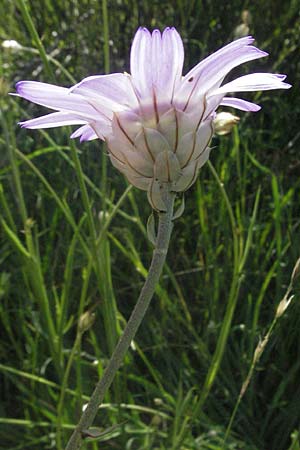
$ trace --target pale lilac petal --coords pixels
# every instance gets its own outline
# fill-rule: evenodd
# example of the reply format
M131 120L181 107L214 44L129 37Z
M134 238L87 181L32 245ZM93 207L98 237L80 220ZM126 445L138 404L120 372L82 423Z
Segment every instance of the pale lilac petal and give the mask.
M194 107L196 102L208 92L213 89L217 89L227 74L234 68L240 64L266 56L266 53L250 45L254 40L250 37L237 40L221 49L202 61L189 72L183 79L175 96L175 104L185 110L189 107L190 109Z
M155 76L153 79L153 84L163 92L168 101L171 101L173 97L174 91L178 85L181 79L184 57L184 52L182 40L177 31L173 28L166 28L160 38L160 33L155 30L152 35L152 59L151 63L154 71L155 71ZM159 38L157 37L159 33Z
M80 114L83 118L96 119L100 114L92 106L88 104L82 96L70 93L69 89L45 83L30 81L21 81L16 84L16 89L19 96L25 99L35 103L52 109L59 110L69 111Z
M140 27L137 31L133 41L131 49L130 62L131 73L134 84L137 89L141 95L146 95L151 93L152 87L152 68L149 59L150 54L151 56L151 39L152 41L151 33L145 28Z
M23 128L35 129L44 128L50 128L68 125L73 125L84 124L87 122L81 118L70 113L56 112L33 119L21 122L18 123Z
M220 105L224 97L224 94L220 94L218 95L212 95L209 97L205 97L205 110L203 115L202 120L205 120L213 115L216 110Z
M233 97L224 97L221 103L219 104L222 106L226 106L236 108L243 111L256 112L260 110L261 108L262 107L254 103L247 101L246 100Z
M148 63L151 67L151 71L152 85L160 85L162 62L162 37L160 32L157 28L152 32L151 41L151 52L148 56L149 60Z
M133 108L138 107L138 101L132 86L129 75L121 73L114 73L116 74L93 76L87 77L70 89L70 92L82 95L83 97L94 100L101 105L113 111L119 111L124 109L124 107L128 108Z
M84 125L71 134L70 138L76 138L80 137L80 142L94 140L99 138L99 137L91 127L92 126L86 125ZM103 138L102 138L103 140L105 139Z
M171 86L175 88L181 80L183 64L184 62L184 49L181 37L175 28L166 28L162 35L162 52L164 71L164 83L168 83L168 80Z
M228 92L255 91L265 90L280 89L290 89L291 85L282 81L287 77L284 75L279 74L259 73L255 73L240 77L222 86L213 92L213 95L218 94L224 94Z
M173 28L166 28L162 35L159 30L154 30L152 35L145 28L140 28L137 32L132 45L131 54L131 72L134 85L139 93L140 97L153 96L153 89L157 88L159 92L163 91L166 99L170 102L172 98L174 91L181 79L184 55L184 51L182 41L177 31Z

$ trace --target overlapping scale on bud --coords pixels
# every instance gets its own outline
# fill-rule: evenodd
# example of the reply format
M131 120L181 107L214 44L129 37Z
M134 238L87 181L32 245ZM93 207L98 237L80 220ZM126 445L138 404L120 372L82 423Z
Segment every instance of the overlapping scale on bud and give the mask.
M212 118L202 121L198 114L192 114L176 109L172 107L162 114L146 115L142 113L137 114L131 111L123 111L114 114L112 121L112 131L107 140L110 158L114 166L126 176L130 183L139 188L148 192L148 198L152 207L160 212L166 209L161 193L162 187L166 182L170 185L170 189L175 192L182 192L188 189L196 180L199 170L208 159L210 151L209 145L213 132Z

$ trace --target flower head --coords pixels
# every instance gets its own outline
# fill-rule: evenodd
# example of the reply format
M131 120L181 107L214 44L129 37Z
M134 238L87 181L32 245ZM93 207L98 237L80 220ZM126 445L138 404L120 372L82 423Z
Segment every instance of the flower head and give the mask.
M99 138L107 142L110 158L114 166L122 172L133 185L148 192L149 201L154 208L163 211L165 207L161 192L162 186L166 183L170 184L170 189L176 192L185 191L194 183L199 170L208 159L210 151L209 144L213 134L215 112L219 105L232 107L245 111L258 111L261 107L243 99L225 96L229 92L251 91L287 88L291 86L283 81L286 75L262 73L256 73L240 77L226 84L222 84L225 77L231 70L240 64L266 56L268 54L252 46L254 39L250 36L239 39L227 45L200 62L183 77L182 73L184 54L183 43L177 31L173 28L166 28L161 34L159 30L155 30L151 33L145 28L139 28L132 43L130 62L131 74L119 73L87 77L70 89L32 81L20 81L16 86L18 95L28 100L57 111L47 115L20 123L25 128L48 128L65 125L82 125L70 136L74 138L79 137L81 141Z

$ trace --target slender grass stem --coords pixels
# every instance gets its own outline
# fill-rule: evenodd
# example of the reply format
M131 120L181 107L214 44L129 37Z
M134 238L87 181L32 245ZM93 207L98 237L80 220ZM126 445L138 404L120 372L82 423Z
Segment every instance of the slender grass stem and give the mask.
M3 125L10 163L11 164L13 179L16 191L16 198L20 214L23 224L27 250L30 258L26 258L26 263L31 286L36 297L39 300L49 338L49 346L51 353L58 375L60 376L61 370L58 352L57 337L50 306L49 300L46 289L39 259L37 245L34 241L33 232L32 228L34 223L32 219L28 216L19 169L17 163L16 150L16 146L14 142L11 142L8 130L8 126L1 111L0 112L1 122Z
M233 277L229 293L228 302L222 326L215 351L205 380L199 400L194 412L194 415L198 415L202 408L209 394L219 369L224 352L231 325L232 320L237 300L241 282L240 271L239 272L240 267L239 242L237 226L232 207L224 186L212 164L208 161L209 167L219 187L225 202L231 223L233 242Z
M272 335L274 329L277 323L280 318L285 312L294 297L291 293L293 289L295 280L298 275L298 271L300 264L300 257L296 262L291 275L290 282L285 294L282 299L278 305L273 319L270 326L263 339L261 339L256 347L248 373L243 383L236 403L228 424L226 431L222 448L223 449L225 448L225 444L230 432L235 418L241 402L244 395L251 381L253 374L254 370L262 355Z
M107 75L110 71L110 63L109 40L109 28L108 9L107 0L102 0L102 9L103 31L103 41L104 63L104 70ZM107 152L103 151L101 161L101 190L104 195L104 199L106 197L107 187L107 158L106 153ZM106 208L106 204L103 199L103 203L102 208L104 212ZM104 148L106 144L102 144Z
M91 252L93 256L93 260L95 269L95 273L98 279L99 287L103 286L103 265L99 254L101 250L99 252L99 247L97 244L97 234L95 225L90 205L90 202L83 172L76 148L73 142L71 142L71 150L82 197L83 204L86 212L90 235L91 235ZM115 346L117 339L117 332L118 334L116 316L114 309L114 306L107 301L108 296L104 295L104 315L103 313L104 323L108 344L109 353L111 354ZM106 259L106 254L102 256Z
M81 343L83 332L79 325L78 325L77 329L75 341L70 353L65 370L62 382L61 390L57 410L57 446L58 450L62 449L62 443L63 415L65 395L67 391L67 386L72 365L75 357L80 353ZM93 258L91 254L86 269L78 311L78 324L80 324L80 319L84 311L89 281L93 264ZM101 230L97 239L97 245L99 246L102 241L103 235L106 231L115 215L131 189L133 187L129 185L112 210ZM76 368L77 380L77 387L76 392L78 392L78 403L81 407L81 399L82 395L81 384L81 378L80 361ZM77 239L77 235L75 233L71 246L74 246Z
M260 341L258 345L255 354L259 349L260 353L257 357L254 356L246 378L243 384L236 403L233 411L230 418L225 434L222 450L225 450L225 445L230 433L231 429L242 399L247 389L252 378L253 373L257 363L272 334L274 329L277 322L277 317L275 317L271 324L271 325L268 331L261 342Z
M38 50L48 76L54 83L55 78L52 70L49 63L48 57L45 50L41 40L38 34L33 22L28 8L25 0L18 0L17 3L22 15L26 26L30 34L33 41L37 47Z
M167 207L167 212L159 214L159 221L157 239L148 275L138 300L125 329L114 351L102 378L98 383L83 414L70 439L65 450L79 450L84 436L84 431L88 429L93 422L99 407L103 400L105 395L111 384L138 329L147 310L154 293L155 287L160 277L166 257L172 229L173 208L175 195L166 190L165 195L165 199Z
M62 382L61 391L58 404L57 411L57 418L58 418L57 422L56 435L57 449L60 450L62 449L62 429L63 409L65 396L71 368L75 357L77 352L81 346L82 332L79 330L76 336L76 340L72 349L65 369L63 378Z
M253 234L253 227L255 222L258 209L260 194L260 188L258 189L249 228L248 234L245 245L239 244L239 237L235 217L227 194L219 178L217 173L211 163L209 163L210 168L215 178L218 183L226 204L232 227L234 262L233 273L233 277L229 293L228 302L220 333L218 339L216 348L204 384L197 407L196 408L197 414L201 410L208 396L213 384L220 366L223 356L230 331L233 317L239 294L241 284L243 279L242 272L248 256Z
M108 9L107 0L102 0L102 8L103 22L103 26L104 56L104 65L105 73L109 73L110 71L110 64L109 43L109 26L108 13Z

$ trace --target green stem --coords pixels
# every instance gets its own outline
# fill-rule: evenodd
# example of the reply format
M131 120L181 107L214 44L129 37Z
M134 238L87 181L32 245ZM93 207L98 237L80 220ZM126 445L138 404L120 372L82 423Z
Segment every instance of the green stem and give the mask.
M70 439L65 450L78 450L81 445L83 437L83 432L91 426L97 413L98 409L104 398L105 394L109 388L114 378L117 371L121 365L125 355L131 344L147 310L154 293L156 285L160 277L166 257L172 229L173 208L175 195L167 190L165 192L165 200L167 207L167 212L159 214L159 221L157 239L148 275L137 302L124 331L114 351L102 378L98 383L83 414Z
M252 378L253 373L257 363L259 360L270 338L274 328L277 322L278 317L275 317L272 322L270 327L268 331L264 337L259 343L254 354L249 371L245 380L243 384L233 411L228 425L226 430L222 448L222 450L225 449L225 445L232 427L235 418L242 399L247 389ZM258 355L255 355L256 351Z
M25 234L26 245L30 256L26 262L29 277L33 291L40 304L43 315L43 319L49 336L49 346L51 353L58 375L60 376L60 365L58 352L56 332L51 313L50 305L45 286L43 276L39 259L38 250L34 241L32 230L33 222L28 216L22 185L20 173L16 157L16 147L15 142L11 142L7 124L2 111L0 108L0 118L2 123L10 161L18 206L23 223Z
M48 57L33 22L25 0L18 0L17 4L18 4L20 10L24 20L26 26L30 34L32 39L36 46L38 50L48 76L53 83L55 78L52 70L49 63Z
M102 0L102 8L103 22L103 26L104 54L104 70L107 75L110 71L110 64L109 43L109 30L108 11L107 0Z
M103 43L104 65L104 72L109 75L110 72L110 60L109 37L109 28L108 7L107 0L102 0L102 10L103 32ZM101 163L101 189L105 199L107 196L107 163L108 159L106 154L107 152L105 148L105 144L103 144L103 148ZM104 213L106 210L106 204L103 198L102 209Z
M91 235L91 250L93 257L93 261L98 282L101 290L103 284L103 264L100 259L99 248L97 245L97 235L89 198L84 176L79 158L77 153L77 149L71 139L70 146L73 160L81 192L83 204L86 212L90 235ZM114 305L108 303L106 295L103 295L104 303L104 314L103 312L105 330L108 342L108 346L109 354L111 354L117 341L118 330L117 326L116 315L114 309Z
M80 347L81 343L82 336L82 332L78 330L75 342L70 354L64 374L62 382L61 391L58 404L57 411L57 423L56 434L57 446L58 450L62 450L62 425L64 401L70 372L73 362L74 358Z
M228 337L237 301L241 283L240 266L239 244L237 226L232 207L224 187L217 173L212 164L208 161L209 167L214 177L217 182L223 197L225 201L231 224L233 240L233 278L230 289L228 302L220 333L218 339L216 348L208 371L200 397L194 412L194 416L199 414L210 392L212 386L214 382L221 363Z

